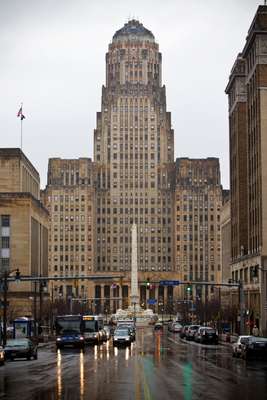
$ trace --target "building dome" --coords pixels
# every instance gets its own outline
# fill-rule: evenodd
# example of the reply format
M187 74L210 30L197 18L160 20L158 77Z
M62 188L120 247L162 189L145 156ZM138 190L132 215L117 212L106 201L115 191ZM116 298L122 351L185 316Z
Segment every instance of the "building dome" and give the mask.
M137 39L141 40L145 40L154 41L154 36L151 31L150 31L143 26L139 21L133 19L133 20L128 21L123 27L117 31L116 32L113 37L113 41L126 40L137 40Z

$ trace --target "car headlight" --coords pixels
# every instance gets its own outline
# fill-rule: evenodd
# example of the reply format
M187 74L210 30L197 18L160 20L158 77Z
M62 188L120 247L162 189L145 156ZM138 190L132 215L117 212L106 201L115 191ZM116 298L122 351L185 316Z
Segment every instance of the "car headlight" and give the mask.
M81 336L80 335L79 340L84 340L84 338L85 337Z
M61 338L59 337L55 340L60 341L61 341Z

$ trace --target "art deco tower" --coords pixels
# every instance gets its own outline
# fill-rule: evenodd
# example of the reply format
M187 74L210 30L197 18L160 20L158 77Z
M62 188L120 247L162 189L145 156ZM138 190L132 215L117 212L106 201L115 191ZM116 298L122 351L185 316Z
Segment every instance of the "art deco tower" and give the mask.
M139 271L169 272L173 271L173 230L171 221L173 198L172 181L174 162L174 150L173 131L171 127L171 115L166 110L165 88L162 84L162 57L153 34L138 21L131 20L115 33L106 56L106 86L103 86L101 112L97 113L97 127L94 133L94 160L96 164L97 187L96 196L96 252L95 269L100 272L109 271L126 272L131 270L131 225L136 222L138 234L138 265Z

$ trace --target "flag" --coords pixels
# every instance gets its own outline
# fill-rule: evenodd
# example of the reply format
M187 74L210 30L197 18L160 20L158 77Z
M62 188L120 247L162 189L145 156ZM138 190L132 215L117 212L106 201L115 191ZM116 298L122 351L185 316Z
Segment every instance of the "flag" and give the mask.
M17 117L20 117L21 120L25 119L25 117L22 111L22 106L21 106L17 114Z

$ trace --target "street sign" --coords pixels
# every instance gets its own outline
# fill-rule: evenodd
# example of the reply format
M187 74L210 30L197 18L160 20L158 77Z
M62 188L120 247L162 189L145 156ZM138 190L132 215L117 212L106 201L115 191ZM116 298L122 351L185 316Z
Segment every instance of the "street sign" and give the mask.
M177 286L181 283L180 282L179 280L167 280L163 281L160 281L159 284L161 286Z
M155 305L157 303L157 299L147 299L147 304L151 305Z

